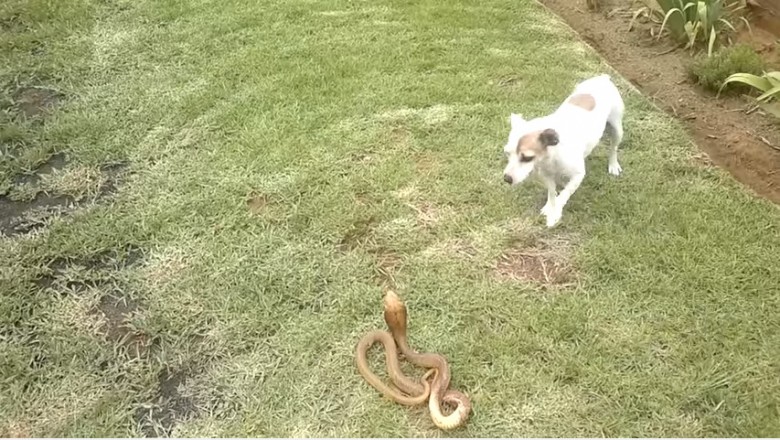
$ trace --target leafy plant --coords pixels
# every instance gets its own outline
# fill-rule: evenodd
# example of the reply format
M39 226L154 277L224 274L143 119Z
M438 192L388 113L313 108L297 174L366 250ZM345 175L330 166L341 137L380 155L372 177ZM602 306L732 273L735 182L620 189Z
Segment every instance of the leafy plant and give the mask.
M760 76L747 73L736 73L728 77L721 86L721 90L727 85L733 83L743 84L759 90L762 94L756 98L762 108L777 117L780 117L780 108L776 102L771 103L769 102L780 98L780 72L776 71L764 73Z
M731 83L735 82L747 85L759 90L763 93L756 98L759 102L768 101L774 98L780 97L780 72L776 71L766 72L761 76L748 73L736 73L730 76L724 81L722 88Z
M719 33L724 26L734 31L734 27L725 17L736 12L744 7L743 2L737 2L726 5L725 0L655 0L663 13L663 19L658 39L666 28L676 40L686 42L686 48L692 48L700 41L706 42L708 56L712 55Z
M759 75L765 71L765 62L761 57L751 46L739 44L734 46L721 48L715 52L712 56L700 55L695 58L694 62L689 65L688 70L690 77L703 87L717 93L722 90L721 88L728 77L736 73L747 73Z

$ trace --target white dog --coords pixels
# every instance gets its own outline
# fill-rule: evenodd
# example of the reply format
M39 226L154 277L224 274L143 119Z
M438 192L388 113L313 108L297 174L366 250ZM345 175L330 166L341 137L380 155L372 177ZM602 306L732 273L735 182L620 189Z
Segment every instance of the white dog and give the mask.
M607 127L611 133L611 146L608 169L610 174L619 175L622 170L617 157L617 150L623 136L622 120L625 108L621 95L609 75L600 75L579 83L561 106L553 114L527 121L520 115L512 113L510 117L511 130L504 150L508 160L504 173L504 180L513 186L522 182L534 171L547 189L548 195L547 202L541 211L549 228L555 226L561 218L563 208L586 176L585 160L600 141ZM558 185L563 186L562 192L557 193Z

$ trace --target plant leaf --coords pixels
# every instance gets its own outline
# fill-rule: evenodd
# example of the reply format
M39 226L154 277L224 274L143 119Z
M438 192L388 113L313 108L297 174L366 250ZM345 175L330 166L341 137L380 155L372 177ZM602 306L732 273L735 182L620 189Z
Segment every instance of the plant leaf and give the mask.
M669 30L675 38L679 39L686 34L685 29L685 16L683 12L678 8L672 8L666 12L659 33L658 38L659 40L668 22L669 26ZM670 21L671 17L676 13L680 16Z
M765 92L772 88L771 85L767 79L754 75L746 73L736 73L729 76L722 84L718 92L718 96L728 84L736 82L741 83L756 88L763 92Z
M696 17L700 23L701 23L705 30L709 30L710 26L708 8L707 4L703 1L699 1L698 4Z
M713 25L710 35L708 47L708 57L711 57L713 52L714 45L716 40L716 32L714 27Z
M719 20L718 21L724 24L730 29L735 32L736 32L736 28L727 20L723 18L719 18Z
M758 97L756 99L761 102L766 101L780 94L780 86L775 86Z
M767 72L763 75L772 82L777 81L779 85L780 83L780 72L776 71L770 71L772 72Z

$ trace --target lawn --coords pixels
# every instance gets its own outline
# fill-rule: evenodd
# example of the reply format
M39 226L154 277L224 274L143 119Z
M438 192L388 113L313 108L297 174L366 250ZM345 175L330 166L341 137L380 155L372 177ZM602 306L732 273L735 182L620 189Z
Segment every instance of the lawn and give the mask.
M364 332L382 327L381 286L393 285L409 306L411 345L448 356L455 388L470 395L475 410L466 426L446 436L776 436L780 434L780 211L703 161L681 125L631 88L558 20L531 0L308 1L170 0L5 0L0 7L0 144L0 214L53 198L57 209L23 210L24 227L0 239L0 436L440 436L424 408L406 408L385 400L356 373L353 348ZM501 179L510 111L536 116L555 108L580 78L612 72L628 103L622 177L608 176L605 148L589 159L590 173L570 202L558 227L548 230L539 214L545 190L532 184L511 190ZM45 87L52 104L48 111L25 115L17 100L31 86ZM41 165L52 172L27 175ZM378 349L372 366L383 369Z

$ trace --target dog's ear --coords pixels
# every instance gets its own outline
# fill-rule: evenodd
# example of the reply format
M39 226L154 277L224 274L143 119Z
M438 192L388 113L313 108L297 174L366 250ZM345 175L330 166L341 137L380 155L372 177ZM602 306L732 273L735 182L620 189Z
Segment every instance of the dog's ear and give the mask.
M522 116L523 115L512 113L510 115L510 124L512 128L514 128L518 127L525 122L525 121Z
M539 135L539 140L541 144L545 147L554 146L559 143L559 138L558 133L553 129L549 128L542 131Z

